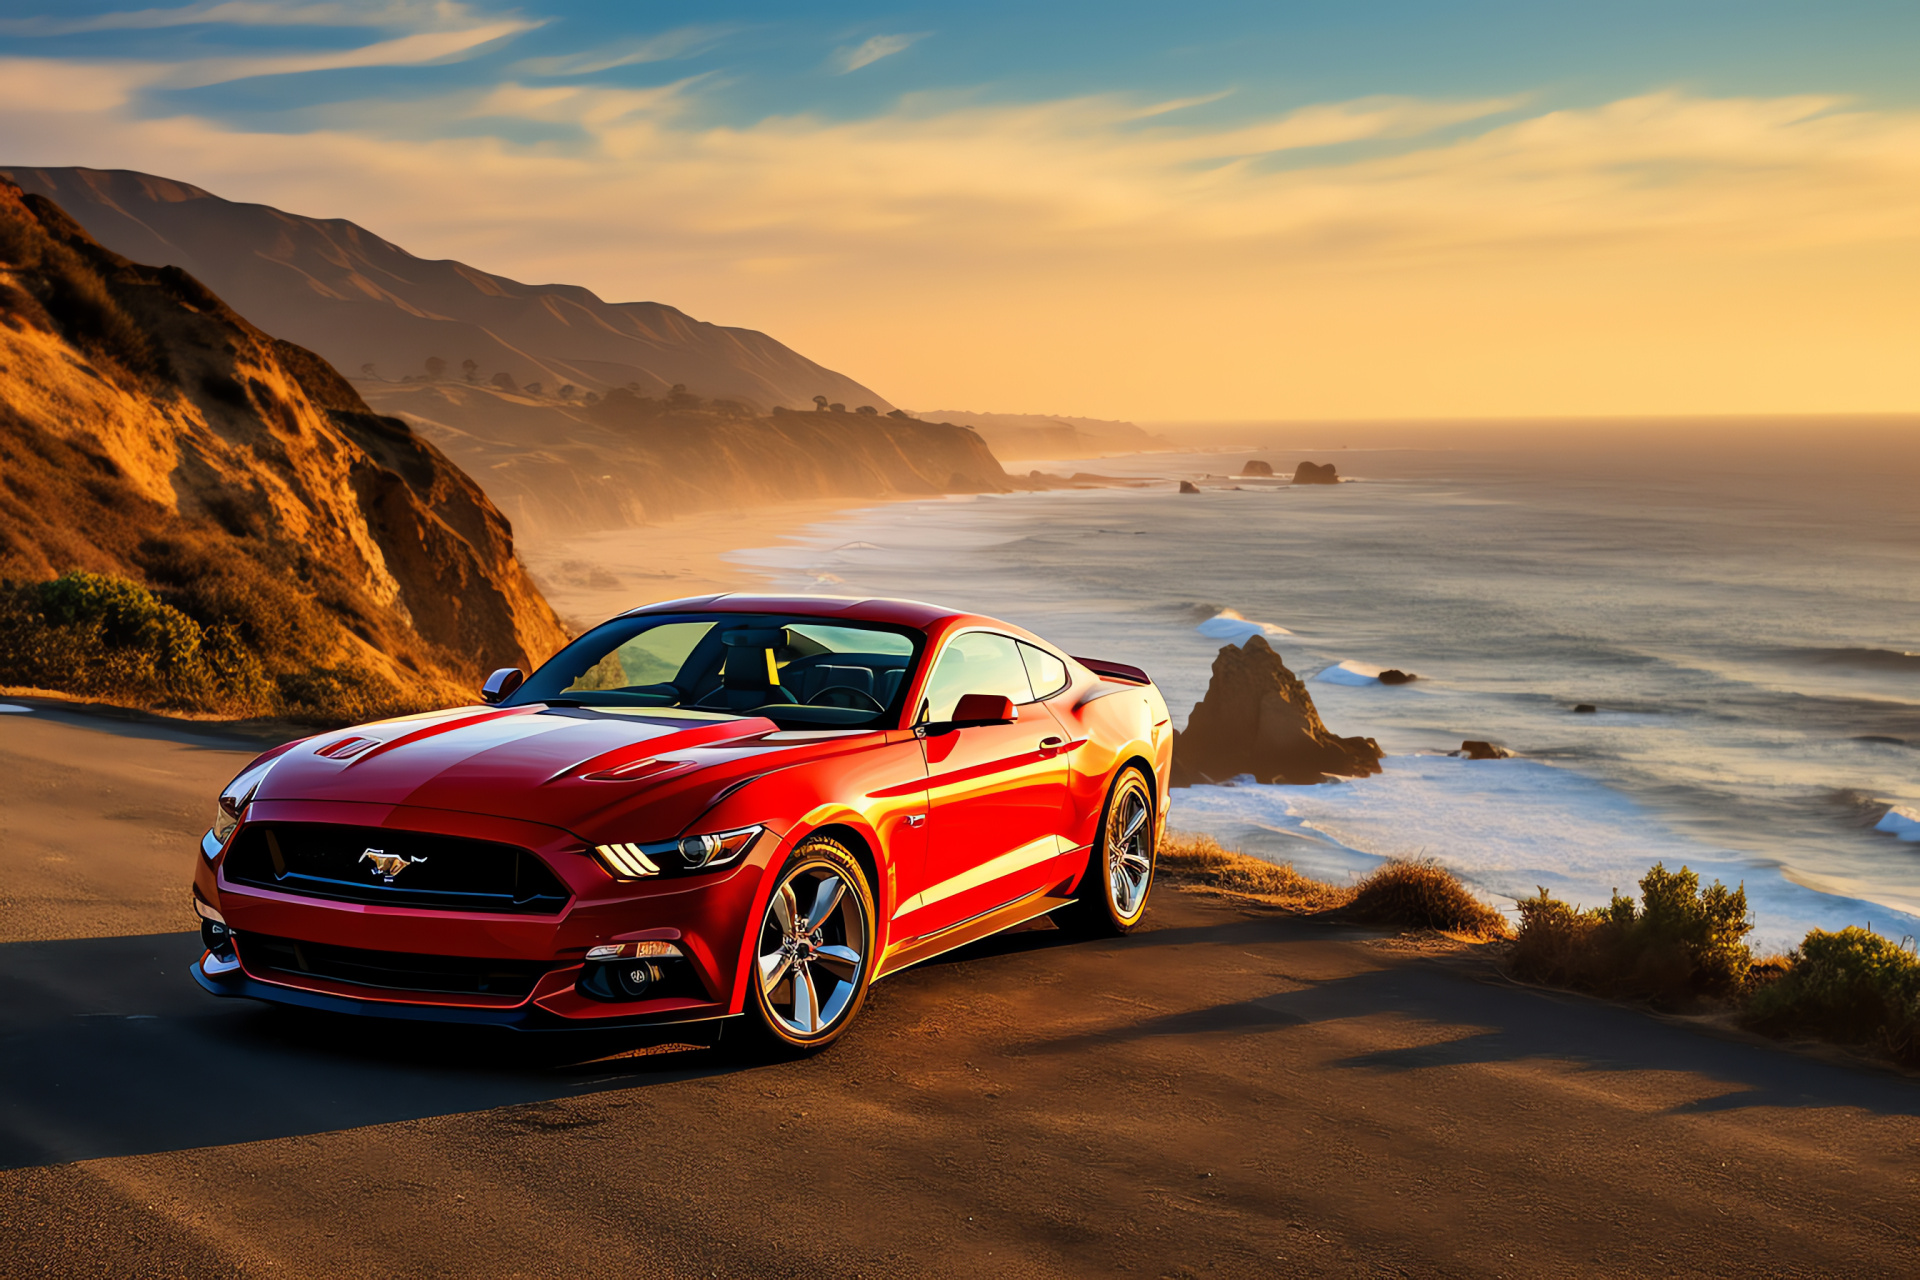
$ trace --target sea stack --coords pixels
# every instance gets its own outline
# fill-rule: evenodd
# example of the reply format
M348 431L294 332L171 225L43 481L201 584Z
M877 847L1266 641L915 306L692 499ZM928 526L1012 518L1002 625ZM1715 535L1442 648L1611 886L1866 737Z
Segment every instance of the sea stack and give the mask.
M1318 464L1308 461L1303 461L1298 466L1292 480L1293 484L1337 484L1340 482L1334 463Z
M1225 645L1216 656L1206 697L1193 708L1186 731L1175 735L1171 780L1174 787L1222 781L1247 773L1264 783L1303 784L1323 782L1338 776L1362 776L1380 772L1381 751L1374 739L1334 735L1322 721L1305 686L1261 635L1252 635L1243 646Z
M1179 491L1182 494L1197 494L1202 491L1192 482L1184 480L1180 482Z
M1250 460L1244 464L1240 474L1245 477L1271 477L1275 474L1271 463L1260 460Z

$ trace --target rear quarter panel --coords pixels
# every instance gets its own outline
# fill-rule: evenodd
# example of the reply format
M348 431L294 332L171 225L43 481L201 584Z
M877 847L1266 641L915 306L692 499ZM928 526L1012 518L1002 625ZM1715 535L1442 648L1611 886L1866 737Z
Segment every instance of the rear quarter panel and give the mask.
M1130 760L1144 762L1155 790L1156 823L1164 830L1172 740L1170 720L1158 688L1105 681L1089 676L1048 702L1074 744L1071 754L1071 826L1066 835L1078 845L1089 846L1094 842L1109 783L1117 769Z

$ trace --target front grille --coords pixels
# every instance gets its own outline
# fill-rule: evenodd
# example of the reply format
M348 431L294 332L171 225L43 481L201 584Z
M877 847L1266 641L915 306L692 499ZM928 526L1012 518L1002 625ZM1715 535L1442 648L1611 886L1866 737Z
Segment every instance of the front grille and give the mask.
M566 887L540 859L527 850L508 844L385 828L305 823L264 823L245 827L226 856L225 875L234 883L307 896L361 903L487 913L555 914L570 900ZM397 858L407 860L389 879L375 859L377 855L391 871Z
M240 957L249 971L261 976L275 974L315 977L367 987L423 993L526 997L549 966L541 962L423 955L369 950L279 938L255 933L236 934Z

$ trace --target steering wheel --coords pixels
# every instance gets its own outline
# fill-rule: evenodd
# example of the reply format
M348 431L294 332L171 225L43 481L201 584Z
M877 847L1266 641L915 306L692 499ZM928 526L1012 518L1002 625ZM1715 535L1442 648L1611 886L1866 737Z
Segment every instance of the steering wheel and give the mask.
M805 706L829 706L847 709L869 709L874 712L884 712L884 704L867 692L850 686L829 686L820 690L806 700ZM865 708L850 699L861 700L870 705ZM828 701L830 695L837 695L839 700Z

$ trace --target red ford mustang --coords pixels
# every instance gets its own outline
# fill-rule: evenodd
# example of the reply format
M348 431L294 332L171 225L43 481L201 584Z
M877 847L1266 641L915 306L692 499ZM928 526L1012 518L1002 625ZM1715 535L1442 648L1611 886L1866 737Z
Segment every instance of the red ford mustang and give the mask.
M391 720L298 741L259 757L225 789L195 872L194 896L207 949L193 974L208 991L343 1012L535 1027L712 1024L764 1051L800 1052L829 1044L854 1019L874 979L1043 914L1081 933L1125 933L1144 915L1164 818L1172 735L1164 700L1140 670L1066 655L1030 633L992 619L910 601L724 596L649 605L590 630L525 679L517 669L494 673L480 705Z

